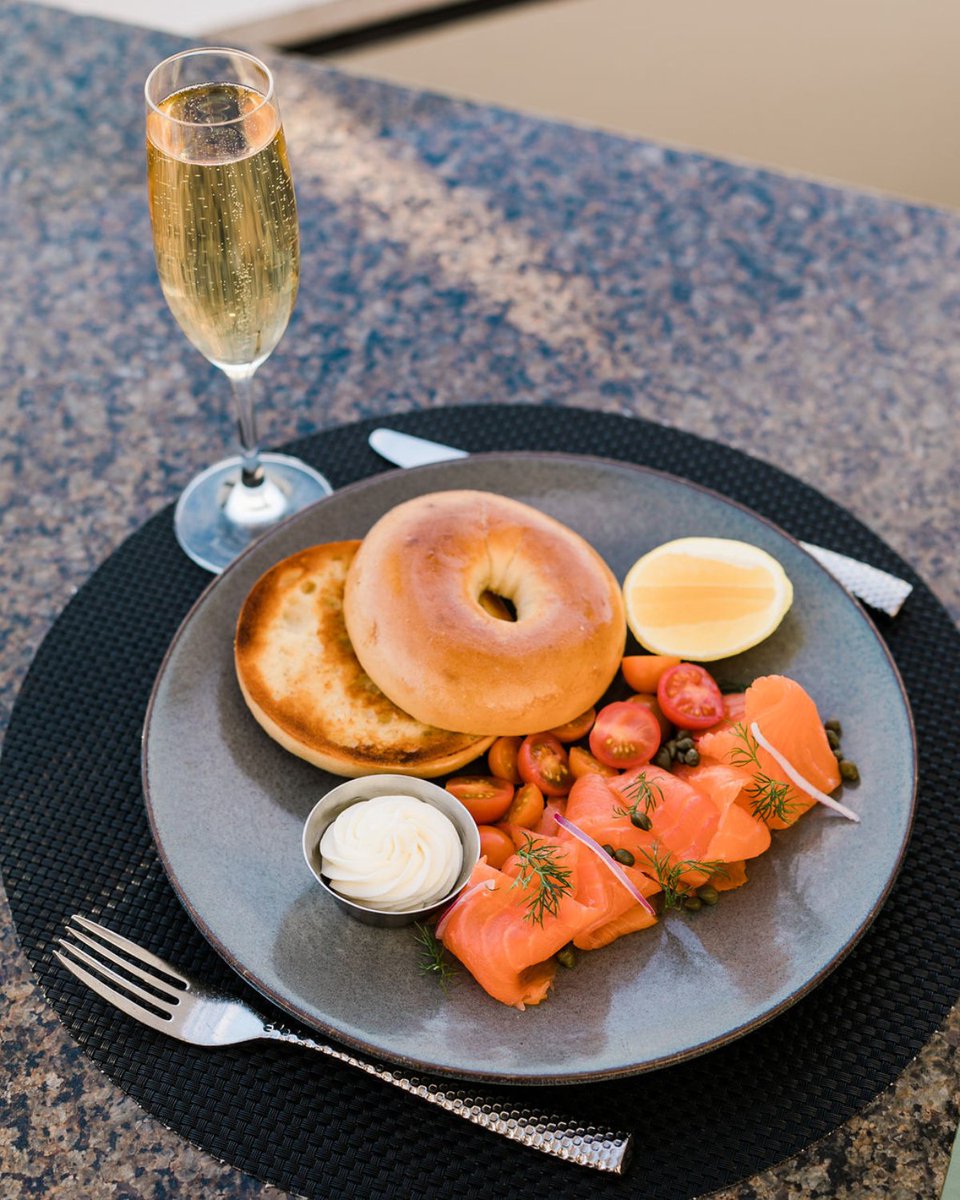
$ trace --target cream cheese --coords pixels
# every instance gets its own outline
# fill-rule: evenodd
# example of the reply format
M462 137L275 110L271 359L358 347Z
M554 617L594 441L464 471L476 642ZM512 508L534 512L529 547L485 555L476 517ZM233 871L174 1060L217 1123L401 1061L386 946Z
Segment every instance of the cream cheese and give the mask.
M385 795L355 803L339 814L322 836L319 847L322 874L334 891L350 900L378 910L396 912L427 907L442 900L452 889L462 868L463 852L455 824L435 806L408 795Z

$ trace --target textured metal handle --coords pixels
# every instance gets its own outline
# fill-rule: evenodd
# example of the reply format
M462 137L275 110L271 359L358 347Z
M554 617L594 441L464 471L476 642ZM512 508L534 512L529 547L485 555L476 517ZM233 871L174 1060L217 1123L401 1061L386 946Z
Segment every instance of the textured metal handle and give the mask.
M806 542L800 542L801 546L855 596L870 606L891 616L896 616L913 589L912 585L900 578L864 562Z
M621 1174L626 1166L631 1148L631 1135L580 1125L570 1119L538 1112L519 1104L508 1109L502 1109L461 1089L441 1089L436 1083L375 1065L324 1043L300 1036L275 1025L267 1025L263 1036L321 1052L482 1127L549 1155L608 1173Z

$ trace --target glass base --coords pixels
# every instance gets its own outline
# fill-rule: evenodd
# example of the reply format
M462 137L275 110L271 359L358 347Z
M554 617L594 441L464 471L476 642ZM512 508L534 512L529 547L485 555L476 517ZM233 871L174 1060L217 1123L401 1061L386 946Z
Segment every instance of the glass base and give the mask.
M195 477L181 494L175 510L174 525L177 540L186 554L200 566L216 574L220 572L263 533L285 518L332 493L332 487L324 476L296 458L265 452L259 456L265 475L261 484L251 489L241 484L242 459L238 456L213 465Z

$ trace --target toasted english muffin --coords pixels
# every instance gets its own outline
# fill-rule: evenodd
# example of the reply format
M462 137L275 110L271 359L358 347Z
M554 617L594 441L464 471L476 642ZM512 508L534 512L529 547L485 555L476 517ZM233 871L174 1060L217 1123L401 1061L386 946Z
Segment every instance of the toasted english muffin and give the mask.
M347 541L315 545L277 563L258 580L242 606L235 635L235 663L239 684L248 707L263 729L288 751L334 774L352 777L382 772L432 777L454 771L486 751L494 738L445 731L419 722L392 703L363 671L353 650L345 626L342 604L346 573L361 542Z

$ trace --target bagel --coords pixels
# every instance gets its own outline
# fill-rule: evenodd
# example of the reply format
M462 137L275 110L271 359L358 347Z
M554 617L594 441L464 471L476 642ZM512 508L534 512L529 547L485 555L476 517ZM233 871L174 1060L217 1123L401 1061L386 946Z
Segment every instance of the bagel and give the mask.
M367 534L348 571L344 600L346 627L362 668L394 703L424 722L479 735L516 735L546 730L570 721L596 703L614 679L625 647L626 627L620 586L604 560L578 533L536 509L500 495L470 489L427 494L396 506L381 518Z
M484 752L492 740L425 726L395 706L364 673L351 648L344 624L342 604L345 579L359 541L346 541L312 546L275 564L258 580L244 601L237 624L234 647L235 667L242 695L254 718L273 739L290 752L334 774L352 777L383 772L431 777L455 771Z

